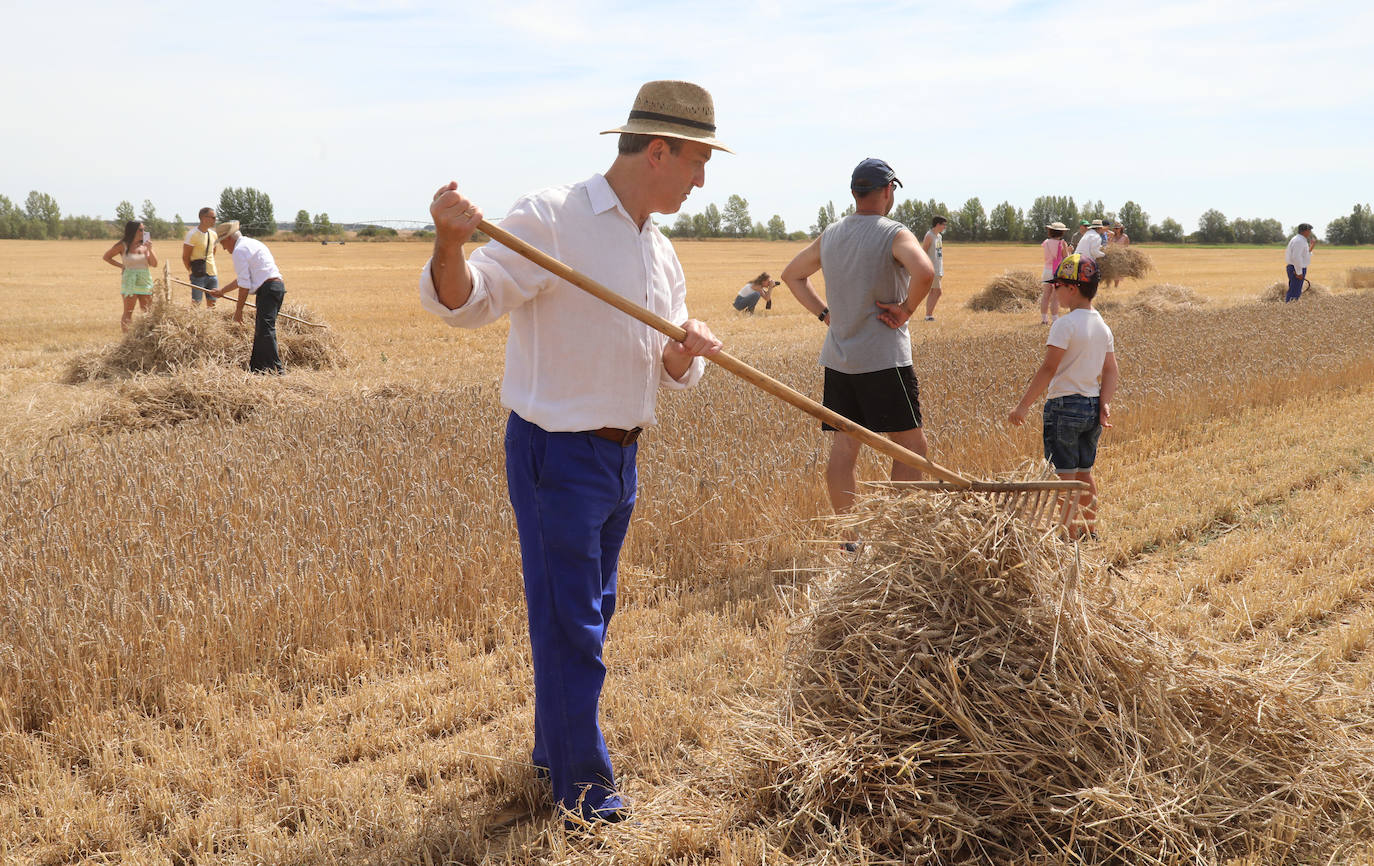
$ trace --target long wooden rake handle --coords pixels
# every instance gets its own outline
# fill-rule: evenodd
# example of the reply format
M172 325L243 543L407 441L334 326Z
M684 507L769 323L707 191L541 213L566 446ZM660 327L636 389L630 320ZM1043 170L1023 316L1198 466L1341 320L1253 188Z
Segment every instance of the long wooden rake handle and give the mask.
M968 489L974 484L971 480L920 455L842 416L725 352L721 351L707 359L763 390L808 413L902 463L930 474L960 489ZM478 229L537 265L622 311L672 339L681 342L687 334L683 328L638 305L502 229L483 220L478 223Z
M323 324L310 322L300 318L278 311L278 317L285 318L308 326L321 328L329 326ZM190 283L174 278L169 278L171 281L182 285L194 288L199 288ZM245 300L245 305L256 310L256 305Z

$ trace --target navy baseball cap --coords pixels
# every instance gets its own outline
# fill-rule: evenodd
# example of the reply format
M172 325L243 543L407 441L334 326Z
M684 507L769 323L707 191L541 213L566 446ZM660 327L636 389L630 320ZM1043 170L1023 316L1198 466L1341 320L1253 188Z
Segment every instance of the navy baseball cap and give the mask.
M880 159L874 158L866 158L854 169L851 179L851 190L855 192L868 192L885 187L890 183L894 182L899 186L903 186L900 180L896 178L895 172L888 163Z

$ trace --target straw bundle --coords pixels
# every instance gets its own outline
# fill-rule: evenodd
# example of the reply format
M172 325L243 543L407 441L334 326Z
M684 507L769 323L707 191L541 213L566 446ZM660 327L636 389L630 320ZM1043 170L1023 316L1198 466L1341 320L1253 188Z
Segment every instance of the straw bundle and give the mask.
M972 296L966 304L969 309L980 311L1015 312L1035 305L1039 301L1044 285L1036 275L1026 271L1007 271L991 280L979 294Z
M1112 281L1127 278L1142 278L1154 269L1152 261L1146 253L1134 247L1109 244L1105 249L1105 254L1098 262L1101 281Z
M1036 537L983 499L922 497L868 500L854 522L865 552L821 584L795 625L791 684L783 725L759 712L740 725L751 756L763 766L757 821L777 825L788 852L812 862L1036 862L1219 863L1238 855L1317 862L1370 824L1374 755L1352 735L1316 712L1311 699L1266 683L1264 670L1243 674L1157 633L1116 607L1110 594L1077 568L1072 547L1052 536Z
M1260 296L1260 300L1264 302L1284 302L1289 287L1285 280L1271 284ZM1304 300L1314 297L1328 297L1332 295L1331 289L1324 284L1310 283L1304 287L1300 300Z
M1348 283L1351 288L1374 288L1374 267L1358 267L1350 269L1348 276Z
M67 384L103 379L118 379L144 373L167 374L178 369L193 367L245 368L253 337L253 324L248 314L242 324L234 323L229 314L156 302L148 315L138 318L120 342L112 348L85 353L72 361L63 379ZM317 369L337 367L346 364L345 354L329 328L314 328L283 318L278 318L277 329L280 356L288 368L295 366ZM297 305L286 305L282 312L311 321L319 321L311 312Z
M1175 284L1164 283L1152 285L1139 292L1125 303L1125 308L1130 311L1146 313L1171 312L1192 309L1206 304L1209 300L1188 287Z
M172 426L191 421L207 421L225 424L242 421L264 406L279 405L285 400L298 403L309 388L293 380L258 376L239 371L220 371L207 367L173 371L167 376L137 376L119 383L113 394L103 395L70 429L102 434L125 430Z

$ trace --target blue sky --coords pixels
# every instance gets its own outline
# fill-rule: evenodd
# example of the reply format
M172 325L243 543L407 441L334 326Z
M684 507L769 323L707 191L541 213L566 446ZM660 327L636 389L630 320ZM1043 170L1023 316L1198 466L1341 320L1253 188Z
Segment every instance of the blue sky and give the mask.
M190 216L227 186L254 186L269 194L282 221L303 209L339 220L426 219L431 192L451 178L496 217L522 192L582 179L612 162L614 138L596 134L623 121L640 83L655 78L688 78L713 91L720 136L738 155L717 154L685 212L741 194L757 221L780 213L790 229L807 228L824 202L846 205L848 172L866 155L886 158L906 184L900 195L960 205L971 196L1025 208L1042 193L1103 201L1110 210L1134 199L1157 222L1168 215L1193 230L1202 211L1215 206L1229 216L1324 224L1374 197L1374 61L1369 60L1374 3L1205 2L1107 3L993 0L965 2L543 2L240 2L235 7L153 2L122 5L25 3L8 10L0 78L9 83L0 117L0 192L19 203L31 188L53 194L65 212L111 216L119 200L152 200L161 216Z

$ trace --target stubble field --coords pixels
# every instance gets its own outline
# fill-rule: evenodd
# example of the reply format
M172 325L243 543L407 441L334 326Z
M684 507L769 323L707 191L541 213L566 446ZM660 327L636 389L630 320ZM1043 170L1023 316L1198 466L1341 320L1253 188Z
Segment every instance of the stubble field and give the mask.
M427 863L636 861L612 830L569 840L542 814L544 796L526 763L532 708L518 557L501 466L503 322L478 333L448 329L418 310L415 278L428 253L425 244L274 244L292 302L329 324L340 345L340 365L264 381L230 366L173 372L193 410L165 418L140 382L61 383L76 358L119 340L116 272L98 260L106 244L0 242L0 486L0 861L20 863ZM1321 689L1320 713L1355 728L1369 720L1374 592L1374 346L1374 295L1344 287L1349 269L1374 265L1374 250L1317 249L1312 278L1335 292L1291 307L1257 300L1281 274L1282 250L1146 248L1157 270L1102 297L1123 302L1158 282L1187 286L1209 301L1196 309L1109 312L1123 374L1114 429L1104 436L1098 469L1103 541L1082 551L1108 575L1119 606L1242 670L1287 670L1289 680ZM622 560L622 606L611 629L603 722L615 763L663 862L807 862L752 817L751 804L684 792L684 780L702 786L734 748L732 714L777 705L786 677L790 598L835 561L820 475L827 442L810 418L714 369L696 391L660 398L660 424L642 438L640 504ZM932 457L970 475L1000 473L1039 457L1038 416L1016 431L1003 422L1043 351L1038 312L972 313L963 303L1005 269L1039 270L1036 247L949 245L938 321L911 325ZM801 244L680 242L692 313L708 322L733 354L806 393L818 396L821 325L783 292L770 312L743 317L728 305L740 285L763 269L776 275ZM1249 840L1252 860L1282 862L1287 826ZM214 398L229 391L246 399L230 421ZM1359 850L1331 843L1336 862L1366 862ZM179 278L179 244L159 244ZM878 460L865 460L865 477L883 477ZM535 817L496 827L532 807Z

